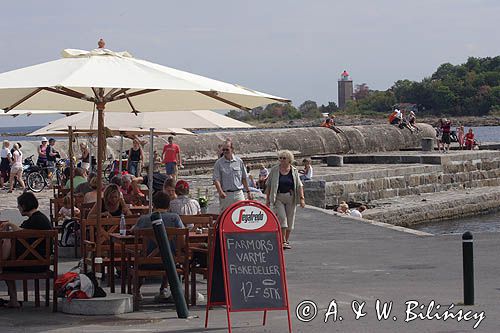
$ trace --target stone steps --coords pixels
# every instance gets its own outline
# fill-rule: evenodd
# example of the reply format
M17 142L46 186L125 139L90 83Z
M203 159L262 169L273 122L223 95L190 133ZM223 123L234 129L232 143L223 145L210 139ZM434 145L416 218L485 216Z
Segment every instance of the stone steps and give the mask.
M306 199L306 203L324 208L338 205L340 201L353 202L368 204L375 200L426 193L434 193L456 189L500 186L500 152L494 151L476 151L434 155L443 164L396 164L380 165L376 167L372 164L367 164L365 169L356 164L333 168L331 173L325 172L328 168L323 168L321 176L315 177L314 181L305 182L304 188ZM423 153L413 152L413 156L419 156ZM389 156L396 156L395 160L399 159L397 154L393 153ZM385 158L388 154L376 154Z
M400 226L410 226L422 222L436 221L454 218L458 218L487 213L499 210L500 194L500 186L491 186L493 187L456 190L450 190L437 193L433 193L410 196L374 201L375 207L367 210L363 214L364 218Z

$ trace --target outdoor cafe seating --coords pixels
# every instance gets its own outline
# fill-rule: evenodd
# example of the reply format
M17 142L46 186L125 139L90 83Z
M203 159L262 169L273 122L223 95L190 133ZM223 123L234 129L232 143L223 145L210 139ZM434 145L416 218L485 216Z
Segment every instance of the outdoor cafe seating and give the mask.
M9 240L14 244L18 243L23 245L26 250L22 253L16 253L16 246L12 246L9 256L5 259L3 259L2 247L0 245L0 280L23 281L23 301L28 302L28 281L34 280L35 306L40 307L40 280L45 280L45 306L49 307L50 297L50 280L53 280L52 289L53 312L57 312L57 298L55 286L55 281L57 276L58 254L58 234L57 230L21 230L15 231L0 232L0 239ZM22 267L22 271L15 271L15 269ZM44 269L40 271L40 266Z
M128 291L133 294L134 306L134 310L139 310L139 297L141 282L142 278L155 276L162 277L166 274L153 229L139 229L134 231L134 238L133 249L128 249L128 259L131 265L128 277ZM187 304L189 304L189 280L191 253L189 245L189 229L185 228L165 228L169 241L174 244L174 249L173 254L177 269L177 274L181 275L184 279L184 294Z

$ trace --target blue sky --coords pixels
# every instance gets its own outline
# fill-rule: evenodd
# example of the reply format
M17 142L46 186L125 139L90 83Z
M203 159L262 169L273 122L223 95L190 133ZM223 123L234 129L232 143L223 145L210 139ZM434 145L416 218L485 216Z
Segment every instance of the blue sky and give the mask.
M116 51L127 50L135 56L164 65L221 80L236 83L272 94L290 98L296 106L309 98L321 104L337 100L337 79L344 68L349 71L355 84L366 83L373 89L387 89L398 79L420 80L434 71L443 62L462 63L470 56L495 56L500 54L500 1L488 0L438 0L400 1L378 0L338 1L334 0L240 1L195 1L191 0L177 1L18 1L3 2L0 21L0 72L6 71L56 59L64 48L93 49L101 36L107 41L106 47ZM24 117L21 125L43 124L54 117ZM19 125L19 119L0 119L0 127Z

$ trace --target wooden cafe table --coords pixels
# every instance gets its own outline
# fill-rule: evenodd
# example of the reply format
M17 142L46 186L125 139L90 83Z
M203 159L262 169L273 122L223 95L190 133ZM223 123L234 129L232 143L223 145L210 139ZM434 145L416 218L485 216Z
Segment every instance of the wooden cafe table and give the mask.
M120 244L120 250L121 288L121 292L123 295L126 291L126 283L127 271L128 271L125 260L125 250L127 244L132 244L134 240L134 235L130 234L122 235L119 233L110 233L110 261L110 292L113 293L115 292L115 276L114 272L115 266L115 244Z
M126 246L133 243L134 239L134 235L130 234L122 235L118 233L110 233L110 275L110 292L113 293L115 292L115 281L114 270L116 266L116 260L115 245L119 245L120 250L120 254L121 284L121 293L125 294L126 290L126 279L127 269L125 257L126 257ZM208 231L200 233L198 233L195 231L189 231L189 240L191 245L192 243L193 248L197 248L197 243L204 243L208 242Z

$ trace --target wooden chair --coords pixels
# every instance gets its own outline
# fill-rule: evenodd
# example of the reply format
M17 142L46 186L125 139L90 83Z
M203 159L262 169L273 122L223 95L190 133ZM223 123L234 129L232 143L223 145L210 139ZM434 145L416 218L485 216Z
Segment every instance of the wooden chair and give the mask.
M185 226L192 225L194 225L193 229L200 228L207 228L212 227L213 223L213 217L209 216L191 215L179 215L182 221Z
M109 217L111 218L101 217L100 238L97 237L97 222L96 218L88 218L81 221L82 252L84 268L84 272L88 272L88 264L92 267L92 272L97 272L98 265L101 273L105 273L105 268L108 267L108 286L110 282L110 274L114 274L114 272L110 272L109 268L111 264L110 251L111 250L109 233L119 233L119 229L120 217ZM127 230L137 223L138 216L126 216L125 220ZM96 257L101 257L103 261L102 264L96 265L95 260ZM97 252L97 244L99 241L100 253ZM120 262L121 258L115 258L115 262ZM115 254L119 248L115 248Z
M209 273L209 265L211 265L211 259L212 247L214 243L214 228L210 227L208 233L208 244L206 248L196 247L191 247L193 259L191 262L191 303L194 307L196 304L197 295L196 288L196 274L202 274L204 279L208 279ZM206 265L196 261L195 258L205 258L206 261Z
M50 215L50 219L53 227L56 228L58 227L58 215L60 208L64 206L64 197L56 197L50 199L50 207L49 211Z
M138 299L140 292L141 279L147 277L158 276L162 277L166 275L161 255L158 247L153 229L138 229L133 231L135 236L133 250L129 251L129 258L133 258L133 264L129 271L128 288L129 294L132 289L134 308L136 312L139 308L139 304ZM174 259L177 269L177 274L184 276L184 294L187 304L189 304L189 273L190 265L189 230L186 228L166 228L167 236L170 242L174 244L175 248ZM151 248L151 244L155 245L152 251L148 252ZM130 287L132 283L133 289Z
M2 268L2 273L0 273L0 280L8 280L12 281L23 280L23 298L26 303L28 300L27 280L34 280L35 294L35 306L40 307L40 288L39 279L45 280L45 305L49 307L50 297L50 279L53 279L53 312L57 312L57 295L55 287L55 281L57 277L58 253L58 230L22 230L16 231L0 232L0 239L10 240L12 244L10 254L7 259L1 259L4 257L0 245L0 268ZM30 268L34 268L37 266L44 266L47 268L40 272L27 272ZM19 244L25 247L25 251L18 255L16 252L16 244L19 248ZM25 271L9 271L9 269L21 268ZM52 247L55 253L52 256Z
M199 216L203 217L208 216L212 218L214 224L218 219L219 218L219 214L209 213L205 213L203 214L199 214L195 216Z

